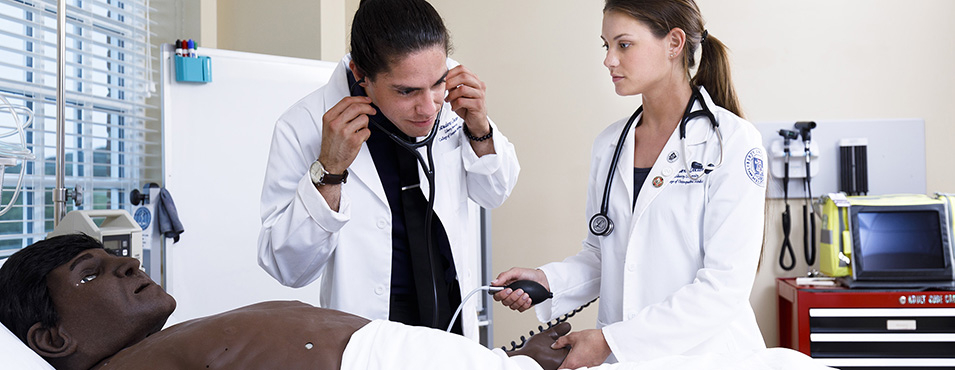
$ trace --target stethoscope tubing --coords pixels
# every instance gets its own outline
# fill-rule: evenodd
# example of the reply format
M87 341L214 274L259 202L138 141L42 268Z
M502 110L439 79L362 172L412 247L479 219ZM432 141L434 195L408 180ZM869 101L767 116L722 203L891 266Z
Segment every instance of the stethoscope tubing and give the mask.
M439 320L437 288L435 280L436 264L434 256L432 236L432 220L434 212L435 186L435 174L433 156L433 143L438 131L443 111L443 104L437 115L433 126L428 136L423 140L410 143L384 128L372 115L368 115L370 124L372 124L389 137L396 144L412 153L425 171L426 178L429 183L428 210L425 217L425 228L432 287L433 308L432 327L437 329ZM427 163L418 150L423 146L427 148ZM354 93L354 89L364 78L355 81L349 86L349 91ZM380 108L374 108L380 112ZM411 189L401 189L402 191Z
M429 185L428 208L425 217L425 231L432 285L433 311L431 327L438 328L439 320L437 289L435 281L435 277L437 266L434 256L432 236L432 222L434 211L435 187L435 176L433 154L433 143L436 136L443 111L443 107L439 111L429 135L423 140L411 143L385 129L373 116L369 116L369 121L388 136L391 140L404 149L412 153L424 170ZM418 150L420 147L426 147L427 163L424 158ZM402 191L407 190L411 189L402 189Z
M613 225L612 221L609 217L609 195L617 163L624 147L624 143L633 124L636 119L642 112L642 105L632 114L621 133L612 158L611 166L608 172L599 213L593 216L589 224L590 231L595 235L609 235L613 229Z
M683 162L687 175L693 180L698 180L705 174L721 166L723 161L723 144L718 122L712 112L707 106L699 89L691 85L691 97L685 109L684 114L679 125L680 138L684 157ZM694 176L687 158L686 135L686 126L689 121L699 117L704 117L708 118L715 131L719 142L720 150L719 162L715 165L705 165L700 173ZM597 236L605 236L611 234L613 230L613 223L609 216L609 197L613 176L616 171L618 162L630 130L637 117L642 113L642 105L632 115L623 129L616 145L607 176L599 212L592 217L588 225L591 233ZM691 111L696 101L700 103L701 109L697 111Z

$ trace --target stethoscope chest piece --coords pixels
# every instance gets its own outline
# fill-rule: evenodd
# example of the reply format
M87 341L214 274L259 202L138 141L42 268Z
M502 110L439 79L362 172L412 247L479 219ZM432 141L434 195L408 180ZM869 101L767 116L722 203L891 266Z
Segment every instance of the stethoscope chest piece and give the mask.
M613 230L613 223L605 213L596 213L591 219L589 223L590 230L594 235L601 236L605 236L611 234Z

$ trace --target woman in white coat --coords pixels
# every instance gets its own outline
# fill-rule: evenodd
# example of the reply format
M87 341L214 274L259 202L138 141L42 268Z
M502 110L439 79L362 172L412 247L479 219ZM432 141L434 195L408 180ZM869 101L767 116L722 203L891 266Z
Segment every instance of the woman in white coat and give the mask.
M488 209L501 205L516 184L519 168L514 148L487 117L484 84L474 74L448 58L449 35L441 19L431 5L422 0L363 0L353 20L350 54L345 56L325 86L300 100L280 118L275 127L261 201L262 228L259 239L259 265L285 286L302 287L321 277L321 306L340 310L372 319L388 319L408 324L445 328L464 293L478 286L479 274L474 270L477 244L469 234L468 198ZM455 327L455 332L477 339L477 313L472 301ZM407 148L434 133L432 145ZM432 195L433 209L428 227L428 199ZM433 174L428 174L422 163L433 163Z
M699 10L693 0L608 0L605 6L601 38L607 51L605 61L618 96L642 95L642 107L633 116L614 123L597 137L593 149L586 213L588 219L602 213L615 225L606 235L607 223L593 221L581 252L560 262L548 264L537 269L513 268L500 274L492 284L502 286L519 279L536 280L556 294L536 308L540 321L552 320L599 296L598 328L576 332L561 338L554 346L571 346L571 351L561 368L593 366L606 361L643 361L670 355L746 351L765 347L749 299L761 251L765 194L765 158L760 135L753 125L739 117L740 111L730 79L725 45L705 31ZM524 292L507 289L494 296L506 306L522 311L531 307L529 298ZM702 48L698 73L690 79L696 50ZM607 180L612 178L607 206L603 206ZM616 147L622 146L614 165Z

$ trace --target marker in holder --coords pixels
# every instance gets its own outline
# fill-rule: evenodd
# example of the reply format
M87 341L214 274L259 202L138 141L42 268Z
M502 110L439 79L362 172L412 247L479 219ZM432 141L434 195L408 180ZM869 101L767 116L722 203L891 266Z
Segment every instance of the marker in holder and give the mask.
M178 56L174 56L175 62L175 73L177 82L192 82L207 83L212 81L211 58L207 56L189 57Z

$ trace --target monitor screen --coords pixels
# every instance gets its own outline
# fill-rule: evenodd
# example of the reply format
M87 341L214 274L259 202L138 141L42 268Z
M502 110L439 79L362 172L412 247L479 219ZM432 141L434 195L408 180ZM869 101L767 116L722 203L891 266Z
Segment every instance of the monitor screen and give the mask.
M102 242L107 252L122 257L130 257L130 234L120 234L118 235L104 235L102 238Z
M952 280L952 271L950 257L951 253L947 233L944 208L938 205L910 206L853 206L853 273L856 279L887 280Z

